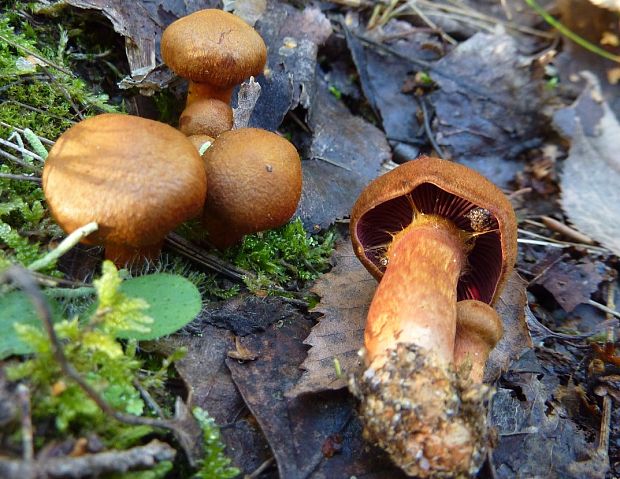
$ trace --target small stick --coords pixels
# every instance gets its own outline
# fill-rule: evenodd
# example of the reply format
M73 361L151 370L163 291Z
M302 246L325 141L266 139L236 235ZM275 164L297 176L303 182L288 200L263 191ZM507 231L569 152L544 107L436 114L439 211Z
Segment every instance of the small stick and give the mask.
M542 222L545 226L551 230L561 234L572 240L576 242L590 245L594 244L594 240L584 234L553 218L546 216L541 216L540 218Z
M172 461L176 454L176 450L166 443L153 438L148 444L131 448L126 450L111 450L93 454L86 454L76 457L67 456L47 458L30 463L20 460L16 460L0 457L0 477L7 479L53 478L66 477L74 478L99 477L115 472L121 475L126 474L127 471L152 469L155 465L163 461Z
M24 134L27 129L26 130L9 124L3 121L0 121L0 125L9 128L13 129L20 133ZM46 138L36 135L37 137L41 142L50 146L54 146L54 142Z
M242 83L239 90L237 98L237 106L233 111L233 129L244 128L248 126L250 118L261 92L261 85L255 81L252 75L249 80Z
M419 106L421 107L423 115L423 119L424 129L429 140L431 144L437 153L441 158L445 158L444 152L441 148L437 143L433 134L430 124L429 114L426 105L424 98L417 98Z
M272 456L261 464L257 469L250 474L244 476L244 479L255 479L259 477L265 470L273 464L274 460L275 460L273 456Z
M30 392L27 386L23 384L19 384L16 391L20 408L21 416L22 442L22 457L23 461L29 464L33 462L34 458L33 432L31 410Z
M39 170L40 169L35 166L30 164L9 153L5 151L0 149L0 156L5 158L27 169L33 170L38 172Z
M0 144L6 146L23 154L24 155L31 157L40 161L44 163L44 159L36 153L30 151L23 147L6 140L0 138Z
M37 183L41 184L42 181L40 177L23 175L15 174L4 173L0 173L0 178L13 180L20 181L28 181Z
M608 315L614 316L615 317L620 318L620 313L617 311L597 302L593 300L588 300L587 304L588 304L604 312ZM613 326L612 328L612 334L613 332Z
M34 271L46 268L71 249L85 237L98 230L98 224L95 222L91 222L75 230L69 235L53 250L48 253L42 258L31 263L28 267L29 270Z

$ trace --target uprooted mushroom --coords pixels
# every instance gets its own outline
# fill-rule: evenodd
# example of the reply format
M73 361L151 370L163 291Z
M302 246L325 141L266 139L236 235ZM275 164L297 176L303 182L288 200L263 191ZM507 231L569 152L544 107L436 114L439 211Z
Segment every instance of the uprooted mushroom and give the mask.
M463 166L438 159L425 157L405 164L378 178L363 191L353 208L350 229L355 252L370 273L380 281L368 313L365 333L364 370L350 382L352 390L360 399L365 435L381 446L406 473L420 477L449 477L474 473L482 463L487 441L485 402L490 389L479 383L488 351L501 336L501 324L490 306L497 300L516 259L516 219L510 203L500 190L479 174ZM470 361L472 378L456 374L455 349L458 362ZM470 330L457 337L457 324ZM468 301L459 308L456 301Z

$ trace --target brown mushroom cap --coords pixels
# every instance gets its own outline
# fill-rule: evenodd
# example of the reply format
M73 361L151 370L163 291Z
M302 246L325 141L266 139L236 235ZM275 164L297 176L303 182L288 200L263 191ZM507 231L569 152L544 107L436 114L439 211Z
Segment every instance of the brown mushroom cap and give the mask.
M165 29L161 42L161 51L164 62L178 75L196 82L207 83L222 88L227 88L240 83L251 76L258 76L263 70L267 55L265 43L257 32L240 18L230 13L215 9L204 9L196 12L175 21Z
M373 181L361 194L352 210L350 228L354 250L363 264L377 280L381 279L385 267L382 263L381 253L390 242L393 234L401 230L410 223L414 215L412 201L420 212L439 215L449 219L460 229L469 232L474 232L475 222L471 216L472 212L485 211L489 213L483 230L488 232L475 237L474 246L467 257L468 265L460 279L457 289L458 300L474 299L489 303L494 303L515 262L517 253L517 222L512 206L504 194L491 182L473 170L458 164L435 158L423 157L398 167Z
M216 137L223 132L232 129L233 123L233 112L230 106L226 103L220 100L212 98L203 98L193 102L186 107L182 113L179 120L179 130L187 136L201 134Z
M209 189L206 200L203 221L209 233L210 240L219 248L225 248L240 240L243 235L277 227L287 222L294 214L301 195L302 175L300 158L294 146L285 139L272 132L253 128L243 128L224 132L218 136L203 156L209 180Z
M90 243L124 245L139 249L158 245L167 233L182 222L200 214L206 194L206 177L202 160L196 149L184 135L168 125L139 117L119 114L103 114L82 121L65 132L58 140L50 152L43 171L42 181L46 199L53 217L62 228L69 233L88 222L95 221L99 224L99 230L84 241Z

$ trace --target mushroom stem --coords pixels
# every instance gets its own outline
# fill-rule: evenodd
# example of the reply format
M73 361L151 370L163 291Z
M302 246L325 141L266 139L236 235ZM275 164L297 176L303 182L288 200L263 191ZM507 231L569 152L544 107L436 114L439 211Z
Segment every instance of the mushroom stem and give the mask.
M135 247L113 243L105 243L105 259L112 260L118 268L122 268L126 267L131 268L142 267L146 261L152 262L156 261L159 257L163 243L163 240L155 244L139 247Z
M190 81L189 84L186 103L186 107L195 101L202 99L209 99L207 98L217 99L225 103L230 104L232 93L235 87L222 88L203 82Z
M469 379L475 383L482 383L485 367L489 354L504 333L502 323L496 311L489 304L475 300L464 300L457 303L457 322L454 352L454 363L457 369L461 370L464 366L470 368Z
M434 215L417 214L413 223L395 236L387 252L388 265L370 306L365 333L365 343L369 365L380 367L385 359L388 350L395 349L397 343L414 344L432 353L447 366L452 362L456 327L457 282L464 266L467 248L464 241L465 232L461 231L449 221Z
M479 468L484 457L486 430L484 402L487 398L488 388L460 380L453 368L454 348L457 319L457 284L465 265L473 234L459 229L450 221L432 214L416 213L412 223L394 237L386 253L387 267L370 306L365 333L365 372L352 379L352 391L361 401L361 412L365 426L365 436L380 445L407 474L418 477L452 477L473 473Z

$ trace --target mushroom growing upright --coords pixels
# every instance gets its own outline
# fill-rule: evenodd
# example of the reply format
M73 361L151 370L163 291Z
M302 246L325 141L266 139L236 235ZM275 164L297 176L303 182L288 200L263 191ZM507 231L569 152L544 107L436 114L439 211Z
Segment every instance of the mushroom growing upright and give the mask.
M161 52L164 62L178 75L190 81L186 108L180 118L180 129L187 134L196 134L200 133L215 137L223 131L232 127L232 112L229 105L233 88L251 76L258 76L263 70L267 56L267 50L264 42L258 33L240 18L230 13L216 9L205 9L193 13L175 21L165 29L161 42Z
M457 321L457 301L469 299L491 304L496 300L516 259L516 219L510 203L500 190L479 174L461 165L433 158L424 157L405 164L378 178L363 191L352 209L350 228L355 253L373 276L380 281L369 310L365 332L365 371L352 381L352 391L360 398L366 436L378 443L406 473L421 477L444 477L468 474L480 468L486 439L485 410L486 388L460 379L454 372L453 362Z
M281 226L291 218L295 211L301 195L302 179L301 162L296 149L290 142L274 133L256 128L242 128L225 132L218 136L203 155L209 183L209 187L203 215L203 223L209 233L209 239L219 250L231 246L241 240L244 235Z
M119 114L104 114L81 121L61 135L50 152L43 171L42 183L46 199L52 215L67 234L88 222L95 221L100 225L98 231L86 238L84 242L104 245L106 257L121 266L145 259L153 259L158 256L165 235L179 224L201 213L206 193L206 178L203 162L195 147L184 135L168 125L139 117Z

